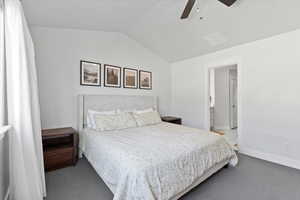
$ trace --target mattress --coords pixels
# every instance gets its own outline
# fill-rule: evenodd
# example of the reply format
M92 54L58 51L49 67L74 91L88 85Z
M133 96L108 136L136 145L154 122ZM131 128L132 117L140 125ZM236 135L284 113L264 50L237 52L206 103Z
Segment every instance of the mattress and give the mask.
M85 129L81 132L81 149L88 160L102 179L114 194L114 200L175 200L228 163L234 166L237 164L238 160L234 151L224 138L212 133L200 130L168 123L161 123L156 125L136 128L126 129L119 131L98 132L93 130Z

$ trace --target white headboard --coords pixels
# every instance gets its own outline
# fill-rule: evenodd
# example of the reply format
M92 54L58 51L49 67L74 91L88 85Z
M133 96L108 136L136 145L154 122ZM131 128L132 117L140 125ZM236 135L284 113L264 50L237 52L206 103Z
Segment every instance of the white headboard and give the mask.
M79 102L78 117L78 129L79 131L83 129L85 127L86 123L86 118L87 112L90 108L92 110L103 111L116 110L116 109L128 111L136 109L144 109L152 107L153 108L157 110L158 110L157 99L157 97L151 96L138 96L116 95L79 95L78 104Z

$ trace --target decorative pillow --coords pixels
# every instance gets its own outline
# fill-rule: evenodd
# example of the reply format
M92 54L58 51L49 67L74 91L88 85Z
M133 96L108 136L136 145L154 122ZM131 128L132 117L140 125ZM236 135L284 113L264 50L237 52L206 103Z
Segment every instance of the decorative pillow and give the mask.
M92 110L88 110L87 117L87 127L92 129L96 129L96 123L94 117L96 115L112 115L116 114L116 111L112 110L113 111L101 111L103 112Z
M137 126L136 122L134 119L134 118L131 113L126 112L122 112L122 113L111 115L95 115L96 130L101 131L119 130L121 129L132 128Z
M130 128L137 127L137 124L134 117L133 116L132 112L123 112L119 114L120 121L120 125L121 124L123 125L120 127L125 128Z
M150 125L157 124L161 122L161 119L159 113L156 111L152 111L150 112L139 113L135 112L134 111L133 115L135 119L138 126L145 126Z

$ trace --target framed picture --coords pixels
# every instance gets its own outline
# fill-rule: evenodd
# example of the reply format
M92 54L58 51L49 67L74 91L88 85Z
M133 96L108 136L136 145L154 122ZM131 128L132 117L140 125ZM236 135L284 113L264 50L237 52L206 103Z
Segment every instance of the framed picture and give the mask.
M123 87L126 88L137 89L138 87L138 70L129 68L123 68Z
M106 65L108 64L104 65L105 72L104 73L104 86L107 87L116 87L120 88L121 86L121 67L110 65Z
M80 83L81 85L90 86L101 86L101 64L99 63L92 62L80 60Z
M146 89L151 90L152 88L152 73L147 71L140 70L139 73L139 83L140 89Z

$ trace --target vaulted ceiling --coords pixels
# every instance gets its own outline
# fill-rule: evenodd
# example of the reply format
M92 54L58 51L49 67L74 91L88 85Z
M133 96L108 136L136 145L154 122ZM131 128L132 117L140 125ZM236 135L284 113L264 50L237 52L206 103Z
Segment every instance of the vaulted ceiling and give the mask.
M238 0L234 6L229 8L220 3L216 0L198 0L196 6L188 20L179 20L187 0L45 0L22 0L29 24L34 25L63 28L74 28L92 30L111 31L124 33L130 37L168 61L173 62L223 49L290 31L300 28L300 0ZM195 10L199 7L199 13Z

